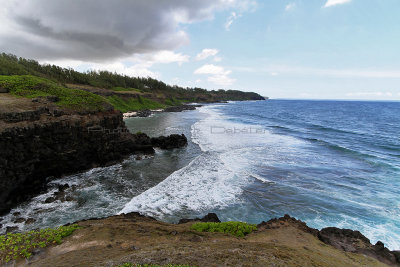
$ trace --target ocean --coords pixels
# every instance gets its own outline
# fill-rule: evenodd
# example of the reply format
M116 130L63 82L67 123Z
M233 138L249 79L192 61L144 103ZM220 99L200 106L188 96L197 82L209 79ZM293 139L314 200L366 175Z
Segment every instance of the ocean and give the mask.
M223 220L236 220L257 223L288 214L304 221L311 227L320 228L332 226L359 230L374 243L381 239L389 249L400 249L400 140L400 102L319 101L291 100L268 100L206 105L195 111L176 113L162 113L149 118L130 118L125 121L131 132L142 131L152 136L175 133L185 133L190 142L186 148L169 151L157 150L155 156L138 160L134 155L121 163L108 167L96 169L52 181L49 191L14 209L2 219L5 226L18 226L22 229L53 226L91 217L102 217L120 213L135 211L169 222L175 222L184 217L204 216L207 212L214 212ZM69 183L74 201L45 203L45 199L55 191L58 184ZM20 212L37 220L31 226L13 223L13 212Z

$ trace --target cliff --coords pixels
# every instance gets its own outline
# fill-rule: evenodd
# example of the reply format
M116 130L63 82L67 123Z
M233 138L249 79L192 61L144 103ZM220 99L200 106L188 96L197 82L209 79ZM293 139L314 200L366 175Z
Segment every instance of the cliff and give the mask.
M391 252L384 248L374 246L362 235L350 230L337 229L335 232L352 231L343 235L338 235L329 230L320 230L309 228L306 224L287 215L284 217L259 224L254 232L240 238L224 233L199 232L190 228L195 221L182 219L181 224L169 224L135 213L129 213L102 219L94 219L78 222L79 228L60 245L37 250L28 261L23 260L19 261L20 265L38 266L117 266L124 263L139 264L186 264L192 266L364 266L400 266L400 261L395 252ZM216 215L210 214L201 221L218 221ZM349 246L365 249L363 250L348 251ZM332 245L328 240L341 243L343 247Z
M13 206L33 196L43 190L49 178L56 177L92 168L98 166L102 166L114 163L133 153L154 153L153 146L161 146L168 142L168 148L178 147L186 144L186 138L181 136L168 138L164 137L161 141L157 139L152 140L144 134L134 135L129 132L124 124L121 112L111 109L94 112L76 112L69 109L62 109L50 101L39 101L16 97L6 93L0 93L0 214L4 214Z

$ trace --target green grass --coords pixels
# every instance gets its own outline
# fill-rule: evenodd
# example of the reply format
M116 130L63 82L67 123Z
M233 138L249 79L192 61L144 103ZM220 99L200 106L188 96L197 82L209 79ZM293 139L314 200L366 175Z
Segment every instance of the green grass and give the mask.
M183 103L183 102L176 99L172 97L170 98L166 100L165 99L165 104L169 106L175 106L182 105Z
M196 266L184 265L171 265L173 264L164 265L150 264L151 265L147 264L140 265L142 264L138 264L124 263L126 264L118 265L118 267L194 267Z
M51 96L56 96L60 99L55 104L61 107L81 111L102 111L106 102L105 98L83 90L67 88L47 79L29 75L20 75L6 76L0 75L0 86L9 90L11 94L21 97L32 98Z
M132 88L116 87L113 87L111 90L116 91L122 91L124 92L129 91L142 92L140 89Z
M154 109L165 108L165 105L162 104L143 97L138 98L134 98L124 99L118 96L112 96L107 98L108 102L113 105L115 109L119 110L122 112L134 111L148 109Z
M232 222L211 223L213 222L200 223L196 223L191 226L191 229L194 230L201 232L215 232L228 233L237 237L243 237L248 234L257 229L256 225L254 224L250 224L242 222L238 222L230 221Z
M28 258L32 255L32 251L37 248L44 248L50 245L57 244L61 243L62 239L72 234L75 230L79 228L78 225L72 225L68 226L63 226L53 229L51 228L23 233L19 233L3 235L0 235L0 262L6 263L11 260L15 260L21 258Z

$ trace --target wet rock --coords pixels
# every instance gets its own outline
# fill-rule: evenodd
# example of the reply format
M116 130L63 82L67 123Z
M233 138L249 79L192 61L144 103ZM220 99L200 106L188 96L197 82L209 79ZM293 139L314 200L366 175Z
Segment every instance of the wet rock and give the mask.
M6 234L11 233L13 233L19 230L20 229L16 226L12 226L14 227L7 226L6 229Z
M45 203L51 203L55 201L57 199L54 197L48 197L47 199L46 197Z
M31 124L31 119L40 119L40 112L51 113L47 107L41 111L33 113L23 112L6 117L13 121L27 120L25 127L10 127L0 132L0 215L5 214L13 207L22 202L27 200L41 192L46 191L46 184L51 180L46 177L58 177L100 166L105 166L111 162L117 162L135 153L155 153L149 137L138 138L127 131L122 115L119 111L108 111L85 115L77 114L55 118L49 116L44 124L41 120ZM46 203L51 203L54 199L49 198Z
M13 216L20 216L22 214L19 212L15 212L14 211Z
M65 192L61 191L58 191L53 194L55 199L55 200L64 201L65 199Z
M25 222L25 224L28 224L26 225L31 224L37 221L35 220L37 219L32 218L28 218Z
M142 157L141 156L137 156L136 155L135 160L142 160Z
M180 135L176 134L172 134L172 135L165 137L166 136L162 136L155 138L151 138L151 143L154 147L158 147L162 149L168 149L179 148L184 146L187 145L187 139L185 135L183 134Z
M16 219L15 218L14 223L21 223L26 221L26 219L21 217Z
M67 196L65 197L65 201L66 201L70 202L76 200L71 196Z
M65 185L58 185L58 189L61 193L62 192L69 188L70 186L67 184L63 184Z
M221 222L218 217L215 213L208 213L207 215L202 218L186 219L180 219L178 223L179 224L181 224L195 221L206 222Z

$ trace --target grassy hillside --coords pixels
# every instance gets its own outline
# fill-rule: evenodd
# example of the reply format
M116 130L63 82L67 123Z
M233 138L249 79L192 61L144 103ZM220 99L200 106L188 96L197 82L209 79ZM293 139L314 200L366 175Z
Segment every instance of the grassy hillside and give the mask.
M91 71L83 73L53 65L42 65L36 61L22 58L9 54L1 53L0 58L0 86L10 90L11 94L18 96L32 98L54 96L58 97L57 106L77 110L87 110L91 111L102 110L108 103L123 112L147 109L156 109L180 105L189 102L212 102L234 100L259 100L264 99L259 95L254 93L223 89L210 91L200 88L186 88L168 85L161 81L151 78L131 77L105 71Z
M55 104L63 108L71 109L81 111L99 111L103 110L108 101L105 98L86 91L67 88L47 79L33 76L31 75L14 75L10 76L0 75L0 87L8 89L10 93L16 96L29 98L33 98L53 96L56 97Z

